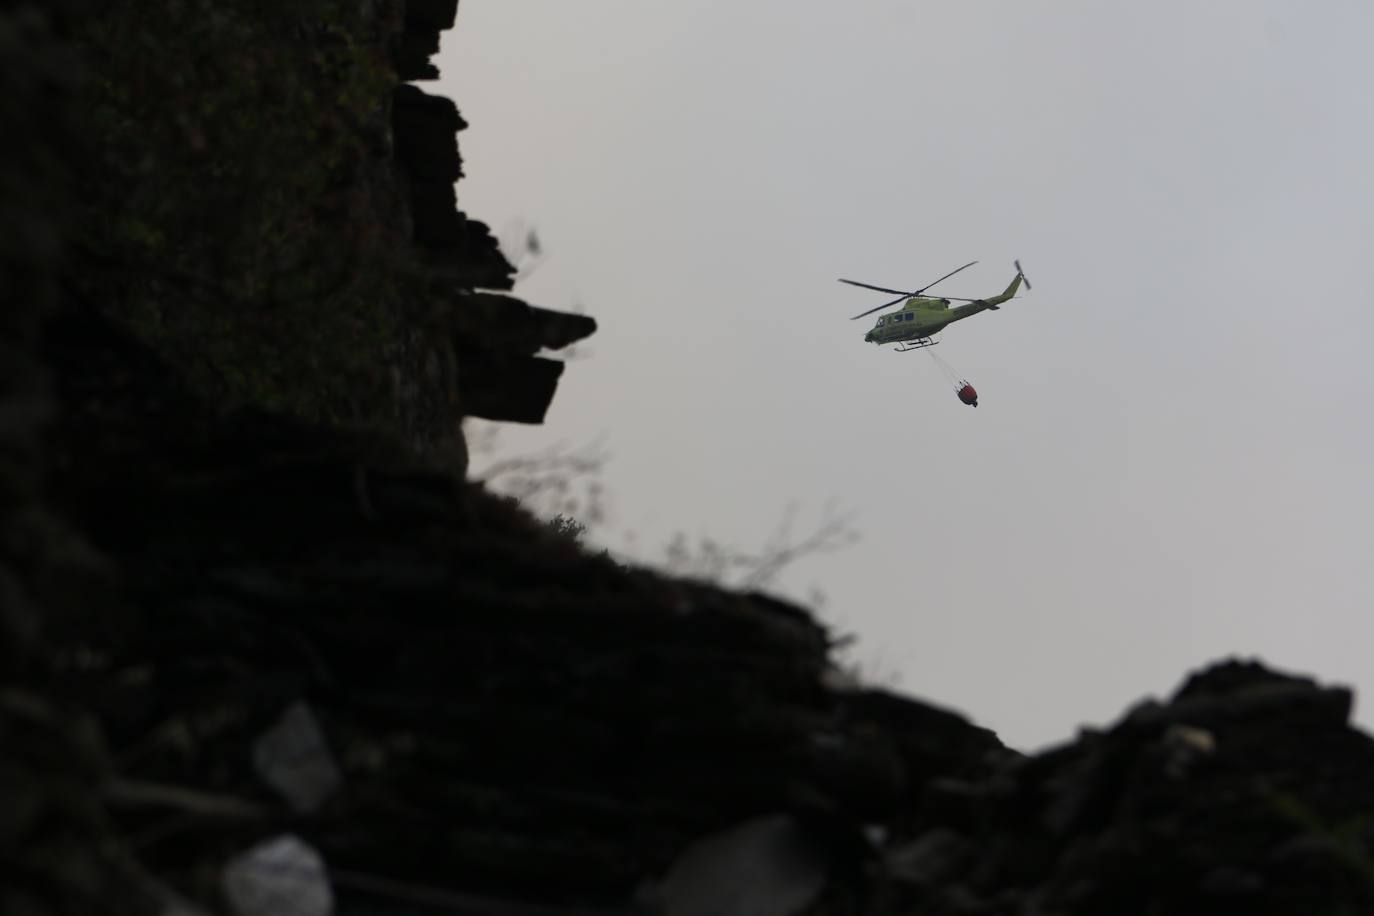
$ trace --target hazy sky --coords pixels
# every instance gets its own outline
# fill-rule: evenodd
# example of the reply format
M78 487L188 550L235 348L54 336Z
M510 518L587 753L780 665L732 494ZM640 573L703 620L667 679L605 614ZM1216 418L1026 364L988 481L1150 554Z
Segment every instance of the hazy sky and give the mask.
M860 544L799 566L787 585L826 592L825 620L860 637L855 659L905 691L961 710L1017 747L1034 748L1112 719L1136 698L1171 691L1190 668L1235 652L1360 688L1362 722L1374 718L1374 482L1374 369L1374 101L1374 6L1366 2L967 2L739 0L464 0L439 60L445 78L426 88L452 96L473 127L459 137L467 176L457 187L463 209L501 230L523 221L538 229L549 257L516 291L536 304L594 314L601 328L566 374L545 427L502 433L507 451L604 438L612 513L601 540L654 557L675 530L758 546L795 502L802 528L829 504L852 513ZM950 327L936 351L978 387L980 407L963 406L928 356L863 343L870 321L848 319L882 298L835 282L842 275L886 286L917 287L974 258L982 263L937 288L950 295L986 296L1006 286L1019 256L1035 288L1028 296Z

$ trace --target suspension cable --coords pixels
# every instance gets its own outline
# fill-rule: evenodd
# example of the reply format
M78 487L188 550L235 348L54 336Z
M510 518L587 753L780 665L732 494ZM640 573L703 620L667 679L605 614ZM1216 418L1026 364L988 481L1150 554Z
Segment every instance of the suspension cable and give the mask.
M944 375L949 382L957 390L964 384L964 380L952 366L937 354L933 352L933 348L927 348L927 352L932 360Z

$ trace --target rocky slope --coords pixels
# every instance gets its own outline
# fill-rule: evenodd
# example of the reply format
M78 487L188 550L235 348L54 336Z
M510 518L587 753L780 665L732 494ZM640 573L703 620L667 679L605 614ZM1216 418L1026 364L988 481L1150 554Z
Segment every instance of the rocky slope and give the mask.
M563 367L544 355L592 332L594 323L503 296L512 272L484 227L455 209L460 117L454 103L398 82L433 77L429 56L454 18L455 0L309 1L293 7L185 0L150 18L143 3L21 5L0 14L1 203L0 586L0 913L170 912L420 914L1116 914L1374 912L1374 741L1349 725L1350 693L1234 660L1195 674L1166 702L1141 704L1112 727L1027 758L949 710L845 681L832 666L833 636L803 608L627 567L597 555L463 478L462 416L538 422Z

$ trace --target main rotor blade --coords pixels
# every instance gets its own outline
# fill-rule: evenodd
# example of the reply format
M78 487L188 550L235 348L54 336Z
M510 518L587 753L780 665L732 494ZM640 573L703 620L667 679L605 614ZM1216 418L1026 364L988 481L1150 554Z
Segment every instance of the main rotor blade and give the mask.
M901 290L886 288L851 280L840 278L839 282L882 292L894 294L911 295L910 293L905 293Z
M898 298L866 311L852 317L851 321L860 318L896 304L910 297L909 294L902 294Z
M952 271L922 288L912 295L919 295L928 289L948 278L977 263L977 260L964 265Z

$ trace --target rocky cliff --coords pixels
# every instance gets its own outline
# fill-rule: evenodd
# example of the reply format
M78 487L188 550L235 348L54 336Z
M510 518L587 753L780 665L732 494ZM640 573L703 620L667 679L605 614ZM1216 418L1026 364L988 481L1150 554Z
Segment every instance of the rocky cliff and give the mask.
M1233 660L1194 674L1168 701L1142 703L1111 727L1027 758L951 711L848 681L832 667L833 636L801 607L619 565L464 479L463 416L538 423L564 367L546 355L594 331L592 320L534 307L507 294L512 271L484 226L456 209L461 117L455 104L410 84L432 77L439 32L453 25L456 0L307 0L291 5L186 0L149 5L125 2L15 6L0 14L1 203L0 560L0 913L702 914L1117 914L1374 912L1374 741L1349 725L1350 692Z

